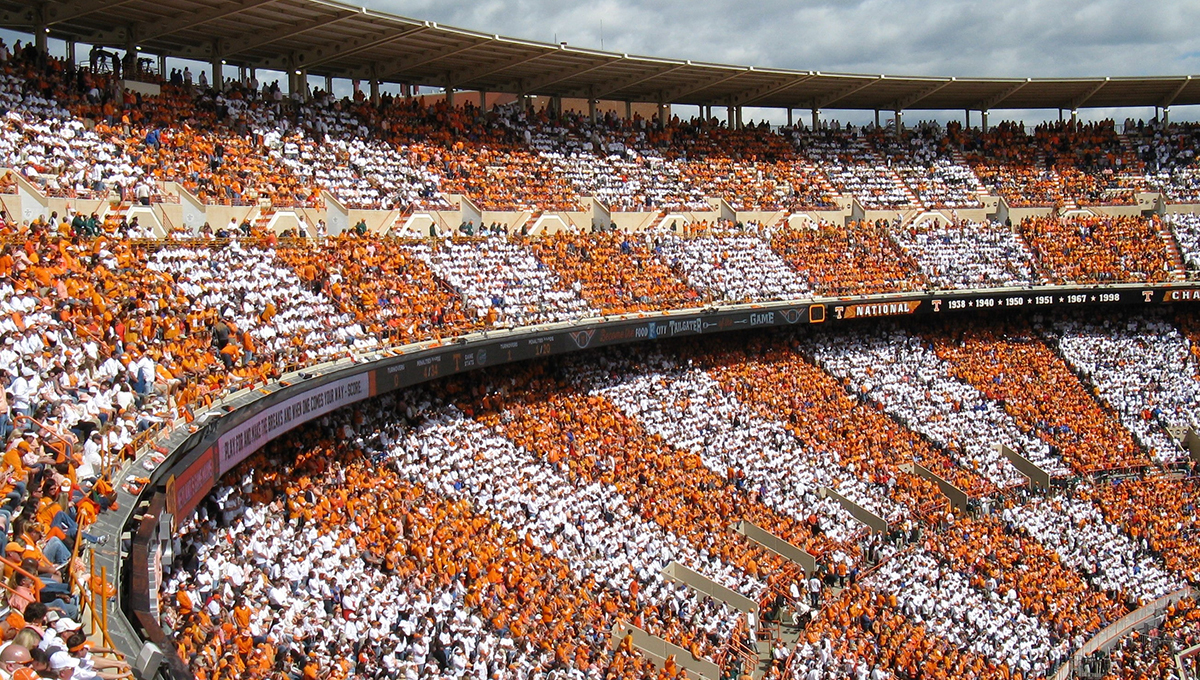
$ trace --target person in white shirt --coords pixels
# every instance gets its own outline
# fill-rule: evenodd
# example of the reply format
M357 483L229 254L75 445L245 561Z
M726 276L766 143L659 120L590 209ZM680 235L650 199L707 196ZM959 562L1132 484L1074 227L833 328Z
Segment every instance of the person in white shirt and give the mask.
M34 371L29 367L24 367L19 375L9 387L9 391L12 395L12 409L13 413L29 416L33 413L32 399L37 390Z
M80 463L77 467L77 478L82 486L88 487L96 480L103 465L103 459L101 453L101 434L97 431L93 431L84 445Z

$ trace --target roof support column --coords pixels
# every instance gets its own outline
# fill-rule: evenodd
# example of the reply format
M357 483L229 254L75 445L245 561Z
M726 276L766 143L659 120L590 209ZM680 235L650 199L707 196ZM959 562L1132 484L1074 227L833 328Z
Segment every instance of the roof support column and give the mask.
M597 100L593 98L589 97L588 102L588 110L589 120L593 123L597 122Z
M903 131L902 110L898 109L894 111L895 117L895 132L897 136Z
M47 53L47 28L45 20L45 14L44 3L39 3L34 10L34 35L35 47L39 54L45 56Z
M811 108L812 124L812 129L815 131L819 129L820 113L819 108Z
M562 101L561 96L553 96L551 99L551 106L553 114L556 118L561 117L562 113Z
M1078 109L1071 109L1071 121L1072 125L1078 125Z
M970 108L964 110L964 129L970 129Z
M880 110L875 108L874 113L875 128L879 130L880 124Z
M167 72L166 59L167 59L166 55L159 55L157 60L158 66L159 76L163 79L169 81L168 73Z
M371 78L369 82L369 87L370 99L373 104L378 104L379 100L379 80L376 78Z
M988 132L988 110L985 109L981 111L981 132Z
M787 126L790 128L793 124L793 111L791 107L786 108L787 115Z
M333 79L332 75L327 75L325 78L325 90L327 94L332 94L333 86Z
M486 112L487 110L487 91L481 88L478 93L479 97L479 100L478 104L481 111Z
M739 130L743 129L743 109L740 105L735 108L736 116L736 126Z
M633 117L632 110L632 105L631 101L625 101L625 117L626 121L632 121Z
M727 109L727 125L728 129L734 129L736 126L735 109L730 105Z
M1163 125L1169 124L1169 107L1162 107L1162 121Z
M223 76L222 59L215 53L211 63L211 76L210 80L212 88L216 91L223 91Z
M660 96L657 106L657 124L659 129L664 129L666 126L666 116L667 106Z
M455 94L452 82L447 81L444 91L445 100L448 107L453 108L455 104L454 96Z
M125 49L125 54L122 60L122 77L126 79L134 79L138 77L138 73L139 63L136 43L131 30L127 34Z
M76 44L74 40L68 39L66 42L66 59L73 69L75 65L76 59Z

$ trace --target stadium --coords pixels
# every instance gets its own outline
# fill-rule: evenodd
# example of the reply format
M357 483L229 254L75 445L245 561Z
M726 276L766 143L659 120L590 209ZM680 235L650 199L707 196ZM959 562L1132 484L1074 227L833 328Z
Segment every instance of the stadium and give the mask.
M645 57L483 34L325 0L0 0L0 27L26 36L0 48L0 430L5 447L0 522L6 537L0 678L322 679L381 678L667 680L1196 679L1200 636L1200 320L1200 126L1170 120L1170 108L1200 104L1193 77L975 78L824 73ZM1083 121L1080 110L1155 108L1153 120ZM1026 127L1005 113L1058 108L1060 119ZM787 124L749 121L746 109L776 108ZM847 109L875 120L849 126L828 113ZM918 122L932 111L961 111L963 120Z

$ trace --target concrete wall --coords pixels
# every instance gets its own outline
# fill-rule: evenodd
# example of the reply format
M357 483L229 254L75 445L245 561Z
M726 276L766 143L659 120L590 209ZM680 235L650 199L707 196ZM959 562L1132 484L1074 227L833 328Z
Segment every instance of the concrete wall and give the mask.
M1086 209L1098 215L1113 216L1141 216L1145 210L1154 210L1154 205L1152 200L1147 208L1137 204L1132 205L1114 206L1085 206Z
M735 214L735 221L744 223L754 222L768 226L775 226L789 215L786 211L779 210L777 211L737 211Z
M613 211L611 214L611 222L618 229L630 232L635 232L644 231L653 227L657 222L659 217L659 213L645 212L625 212Z
M611 631L610 644L615 652L627 635L631 638L632 646L648 658L661 670L664 666L667 658L674 655L677 666L685 671L687 677L693 680L700 678L708 680L718 680L721 676L719 667L711 661L694 658L688 650L668 642L641 629L626 623L616 623Z
M365 220L368 228L368 232L374 234L385 234L402 214L399 210L384 211L378 210L370 210L348 209L347 214L348 229L352 227L360 221ZM429 233L426 228L425 235ZM396 225L400 227L404 225Z
M1008 209L1008 219L1010 219L1013 225L1019 224L1021 220L1031 217L1038 217L1051 215L1054 211L1053 206L1031 207L1025 207L1015 208L1010 206Z
M350 222L349 217L349 210L329 192L322 190L321 196L326 206L325 217L329 236L336 236L350 229L358 221Z

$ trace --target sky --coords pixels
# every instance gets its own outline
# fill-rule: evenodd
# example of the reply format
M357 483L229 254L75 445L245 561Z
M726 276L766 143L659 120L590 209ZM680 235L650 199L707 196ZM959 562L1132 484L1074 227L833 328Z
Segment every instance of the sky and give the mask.
M1155 0L1147 3L1124 0L1010 0L1006 2L951 0L874 0L835 2L816 0L454 0L342 0L416 19L512 37L641 55L766 67L872 74L969 77L1048 77L1171 75L1200 74L1200 0ZM1154 116L1153 108L1116 110L1086 109L1079 112L1084 120ZM1058 111L1015 111L1003 117L1031 122L1058 117ZM874 118L872 113L829 111L826 116L860 124ZM783 122L785 112L750 108L744 118ZM1200 107L1173 107L1172 120L1200 120ZM940 120L961 119L962 112L912 113L916 116ZM692 116L696 107L676 107L676 115ZM335 83L335 93L349 90L349 83Z

